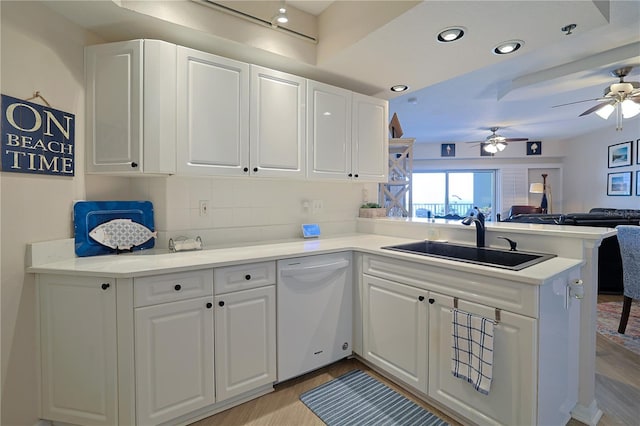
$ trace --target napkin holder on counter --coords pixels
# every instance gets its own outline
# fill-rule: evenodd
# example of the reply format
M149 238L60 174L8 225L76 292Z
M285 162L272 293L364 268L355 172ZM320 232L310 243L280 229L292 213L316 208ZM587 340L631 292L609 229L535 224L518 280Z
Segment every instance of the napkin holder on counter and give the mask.
M202 250L203 246L202 240L199 235L194 239L183 237L177 237L174 241L173 237L169 239L169 248L170 252L172 252Z

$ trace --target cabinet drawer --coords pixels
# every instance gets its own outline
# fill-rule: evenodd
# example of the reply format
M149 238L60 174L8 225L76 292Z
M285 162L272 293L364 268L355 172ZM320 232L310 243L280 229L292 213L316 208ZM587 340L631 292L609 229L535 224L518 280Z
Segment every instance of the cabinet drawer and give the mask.
M213 269L200 270L169 274L138 278L134 279L134 306L138 307L193 298L197 297L213 295Z
M276 283L276 268L274 260L269 262L265 262L241 265L218 268L214 269L215 294L221 294L241 290L259 287Z

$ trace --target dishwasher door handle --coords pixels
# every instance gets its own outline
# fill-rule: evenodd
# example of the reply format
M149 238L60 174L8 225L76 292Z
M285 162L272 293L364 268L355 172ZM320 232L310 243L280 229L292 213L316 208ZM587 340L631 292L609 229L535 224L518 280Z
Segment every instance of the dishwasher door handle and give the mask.
M295 267L285 268L281 268L280 273L281 271L282 276L296 276L303 275L309 273L325 272L334 271L345 268L351 263L347 260L339 260L339 261L314 265L296 265Z

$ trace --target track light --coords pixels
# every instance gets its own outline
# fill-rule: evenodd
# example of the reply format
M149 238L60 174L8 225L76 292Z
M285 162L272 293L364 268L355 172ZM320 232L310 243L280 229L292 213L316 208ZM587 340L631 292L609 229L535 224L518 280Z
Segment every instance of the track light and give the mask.
M278 10L278 12L272 19L271 23L273 27L277 27L280 24L285 24L289 21L286 12L286 8L284 0Z

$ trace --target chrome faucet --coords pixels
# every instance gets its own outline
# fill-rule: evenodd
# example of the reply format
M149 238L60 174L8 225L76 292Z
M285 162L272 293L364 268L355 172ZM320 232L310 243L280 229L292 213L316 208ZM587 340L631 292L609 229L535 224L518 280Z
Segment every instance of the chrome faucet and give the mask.
M474 212L471 212L467 217L462 220L462 224L468 226L475 222L476 230L476 243L477 247L485 247L485 217L483 213L477 208L479 207L474 207L474 209L477 213L474 217Z

